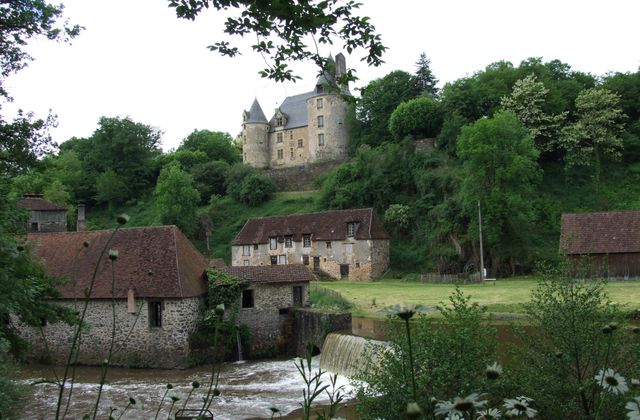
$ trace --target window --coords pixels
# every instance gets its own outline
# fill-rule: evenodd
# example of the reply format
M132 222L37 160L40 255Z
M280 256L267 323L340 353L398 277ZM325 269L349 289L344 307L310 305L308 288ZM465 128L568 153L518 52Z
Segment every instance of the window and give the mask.
M278 264L281 265L285 265L287 264L286 255L279 255L278 258Z
M243 137L243 143L246 144L247 143L247 139L245 134Z
M157 301L153 301L148 303L149 317L149 327L162 327L162 302Z
M285 236L285 248L292 248L292 236Z
M278 143L283 143L283 134L284 133L280 132L276 134L277 142Z
M309 255L304 255L302 256L303 264L308 266L309 264Z
M256 243L257 244L253 244L253 248L254 250L258 250L258 244Z
M275 237L270 237L269 240L270 249L273 250L277 249L277 238Z
M246 289L248 290L243 290L242 295L242 308L253 308L254 306L254 290L252 289Z
M276 126L283 126L284 118L282 116L278 116L277 118L276 116Z
M293 159L294 157L294 148L290 148L290 158Z
M329 241L326 242L326 247L327 249L331 249L332 247L332 243Z
M347 225L347 236L349 237L353 237L355 234L358 224L357 222L349 222Z
M298 139L297 147L299 148L303 148L303 139Z
M318 146L324 146L325 142L324 133L319 133L318 136Z
M249 260L244 260L243 262L243 266L249 266Z
M318 128L323 128L324 126L324 117L321 115L317 117Z
M303 247L311 247L311 235L309 234L304 234L303 237Z
M31 225L31 229L32 231L36 231L40 230L38 228L38 223L36 222L32 222Z
M293 138L293 132L290 132L290 140L294 139Z
M243 251L242 255L245 256L250 256L251 254L250 249L250 245L243 245Z
M356 268L360 268L360 263L358 262L355 263Z
M277 265L277 255L276 257L275 255L270 257L270 261L271 265Z
M303 304L303 287L301 286L293 286L292 290L293 298L293 306L302 306Z
M282 158L283 160L283 149L278 149L277 152L277 159L281 160Z
M345 252L348 254L352 254L353 250L353 245L351 244L345 244Z
M316 102L317 108L318 109L322 109L323 107L323 98L318 98Z

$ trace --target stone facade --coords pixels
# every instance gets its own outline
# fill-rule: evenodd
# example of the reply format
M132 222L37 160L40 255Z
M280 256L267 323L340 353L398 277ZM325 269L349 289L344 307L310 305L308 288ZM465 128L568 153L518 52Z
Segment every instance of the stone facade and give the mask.
M254 101L249 111L243 112L243 163L259 168L283 168L299 166L311 163L343 160L347 157L348 139L348 128L346 123L347 103L342 96L349 93L345 87L342 92L334 92L327 88L339 76L344 73L346 66L343 54L337 54L332 75L325 74L319 78L313 91L285 98L281 105L276 109L272 118L267 120L257 100Z
M24 226L27 232L34 233L43 232L66 232L67 228L67 209L63 207L54 204L44 199L41 194L25 194L24 198L17 203L18 207L27 210L29 213L28 219L24 221Z
M200 296L186 299L139 299L135 304L135 310L130 313L127 300L116 300L116 315L115 354L112 360L112 365L117 366L165 368L184 368L188 366L190 352L189 337L196 328L202 309L204 301ZM85 320L87 327L83 330L78 363L88 365L100 365L107 356L111 343L113 320L111 300L90 300ZM57 364L66 364L74 332L74 327L61 323L45 323L43 330L47 347L38 329L26 326L13 319L22 336L31 343L30 358L39 359ZM149 302L159 302L161 307L160 326L155 326ZM55 302L81 313L85 302L64 300Z

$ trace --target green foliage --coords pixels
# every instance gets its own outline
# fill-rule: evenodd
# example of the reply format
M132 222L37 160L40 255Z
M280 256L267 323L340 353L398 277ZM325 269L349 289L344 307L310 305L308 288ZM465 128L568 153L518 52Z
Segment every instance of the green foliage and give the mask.
M611 368L627 377L637 374L638 363L636 357L628 357L636 354L639 342L638 335L629 332L616 323L621 321L621 313L618 307L611 303L604 290L604 283L600 280L590 281L573 279L551 273L544 276L532 292L530 301L525 307L531 327L519 334L523 345L513 349L518 362L513 364L514 378L521 392L533 398L545 418L571 418L580 419L597 418L597 411L609 418L623 418L624 398L606 392L594 379L600 370Z
M107 169L106 171L98 175L96 179L96 193L95 200L100 203L107 203L110 210L111 210L115 204L119 204L125 201L125 200L129 195L127 185L123 179L115 173L114 169Z
M207 268L206 274L208 282L207 305L203 318L205 327L214 328L217 322L221 320L221 316L220 311L216 312L216 308L219 308L219 305L223 305L225 312L231 313L233 317L237 311L242 291L244 287L240 279L222 272L214 268Z
M220 160L232 164L241 161L241 156L239 152L233 144L233 139L228 133L214 132L207 130L195 130L183 140L177 150L177 152L185 151L200 152L204 152L210 161L215 160Z
M489 390L484 374L485 368L496 359L495 330L485 325L483 318L486 309L470 302L470 297L464 295L460 289L456 289L449 297L449 305L440 308L443 318L437 325L431 319L421 316L413 322L411 333L412 353L415 367L416 401L430 419L434 406L431 398L448 399L453 395L466 395L473 392L485 392ZM403 328L390 322L389 345L371 345L370 349L376 362L369 364L364 372L357 379L364 382L357 384L356 395L360 403L359 408L363 418L405 419L404 409L413 399L412 383L409 359L408 337Z
M389 119L389 130L396 139L401 139L407 136L415 138L433 138L437 136L442 126L443 120L442 110L440 104L431 98L426 96L422 96L402 103L394 110Z
M219 160L196 165L191 169L191 173L194 179L194 184L197 190L199 191L201 199L201 203L209 202L212 195L216 195L220 196L224 195L226 191L225 184L230 167L225 161Z
M339 312L348 311L354 306L339 293L316 284L313 284L310 291L310 300L311 306L315 309L320 309L324 311L335 311Z
M187 173L183 171L178 163L174 162L163 168L159 176L154 193L156 201L156 208L162 224L174 224L179 228L188 236L193 234L195 230L197 221L197 207L200 197L198 191L194 188L192 177Z
M541 173L537 161L538 153L528 132L511 113L499 112L493 118L477 120L473 125L464 127L457 143L457 154L463 162L464 176L462 184L463 210L470 220L469 233L474 238L478 237L477 211L478 202L482 204L484 238L488 254L495 260L494 269L502 262L510 261L512 268L514 261L526 261L531 255L531 238L534 228L534 216L531 205Z
M16 362L9 352L8 346L8 342L0 337L0 415L3 418L18 418L19 412L23 405L24 398L28 393L27 385L13 380L17 376L18 370L18 366Z
M387 226L391 227L393 232L405 232L409 227L411 223L410 207L408 205L398 204L391 204L387 209L384 214L384 220Z
M209 159L207 155L204 151L196 150L198 151L188 150L177 150L177 151L161 155L155 158L154 161L155 165L160 169L175 161L179 163L183 169L190 171L193 166L200 164L206 163Z
M434 97L436 96L439 90L436 86L438 80L430 69L431 61L423 51L415 64L416 68L415 76L416 78L416 83L423 95Z
M241 164L236 164L229 169L225 184L227 192L233 199L241 203L254 207L259 205L270 199L276 191L276 187L272 180L268 177L260 174L258 170L247 165Z

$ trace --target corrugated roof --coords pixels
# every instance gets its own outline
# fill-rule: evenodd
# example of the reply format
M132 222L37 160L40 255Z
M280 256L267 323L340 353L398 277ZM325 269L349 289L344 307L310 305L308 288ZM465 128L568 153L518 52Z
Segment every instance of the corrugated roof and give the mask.
M315 275L304 265L297 264L293 265L278 265L256 266L234 266L221 268L221 272L240 278L241 280L256 283L296 283L313 281L317 279Z
M233 241L231 245L239 245L261 243L268 243L270 237L280 237L292 235L294 241L302 241L302 234L311 234L312 240L321 241L343 240L347 238L347 223L352 222L359 222L354 237L359 240L378 239L389 239L388 234L372 208L362 209L341 210L283 216L275 216L249 219Z
M264 113L256 97L248 113L248 118L246 122L249 123L266 123L268 122Z
M22 199L17 202L17 206L24 209L31 211L67 211L66 207L59 206L48 201L42 198L32 197L27 197Z
M619 211L615 212L599 212L576 214L563 214L561 220L561 228L560 251L567 254L595 254L618 253L633 253L640 252L640 211Z
M287 119L284 129L290 129L309 125L308 124L307 104L306 106L307 99L317 95L314 91L309 92L287 97L279 107L280 111L285 114ZM272 128L276 127L275 112L274 115L269 122Z
M164 226L121 229L115 233L108 248L118 250L118 258L115 263L115 294L117 298L126 298L129 289L134 289L136 297L159 298L183 298L200 296L206 293L206 282L202 276L208 263L176 226ZM84 298L84 290L89 287L96 264L113 231L109 230L100 231L65 232L28 235L27 240L35 242L35 254L40 257L48 275L68 279L67 283L61 287L62 298ZM99 299L112 297L112 272L107 250L99 264L91 297ZM90 246L84 247L85 241Z

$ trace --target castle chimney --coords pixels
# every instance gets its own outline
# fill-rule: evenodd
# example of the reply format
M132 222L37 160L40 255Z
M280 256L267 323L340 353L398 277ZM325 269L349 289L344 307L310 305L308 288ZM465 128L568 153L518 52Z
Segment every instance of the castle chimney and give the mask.
M77 230L78 232L85 231L86 229L85 216L85 205L83 204L78 204L77 209Z

